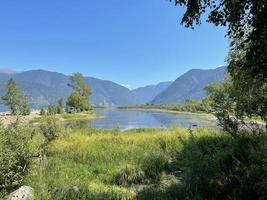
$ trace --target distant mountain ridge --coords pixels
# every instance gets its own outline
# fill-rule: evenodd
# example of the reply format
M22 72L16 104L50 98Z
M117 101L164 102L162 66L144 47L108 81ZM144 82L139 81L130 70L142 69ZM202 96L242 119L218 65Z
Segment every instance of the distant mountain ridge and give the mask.
M173 82L169 81L167 82L162 82L156 85L150 85L143 87L138 88L131 91L137 96L137 97L142 105L143 104L150 102L159 94L168 88L172 83Z
M156 104L175 104L183 102L188 99L201 99L206 96L206 94L204 90L205 86L212 83L219 83L224 79L227 69L227 68L223 66L224 67L219 67L215 69L210 69L206 70L202 69L193 69L187 72L179 77L165 90L161 93L156 96L151 102L151 103Z
M45 107L51 104L56 104L59 99L62 98L66 100L67 96L70 94L71 90L67 85L69 77L63 74L55 72L51 72L43 70L32 70L28 71L14 74L8 74L0 73L0 96L3 96L7 81L11 78L14 78L23 94L27 95L29 100L29 104L31 108L36 108ZM122 86L113 82L90 77L85 77L85 81L91 86L93 94L89 97L93 105L99 106L103 106L134 105L139 103L136 97L129 89Z
M178 78L173 82L163 82L156 85L151 85L131 90L114 82L90 77L85 77L85 81L89 84L92 89L92 94L90 97L92 104L96 106L129 106L148 103L163 104L180 103L187 99L201 99L206 95L203 89L206 85L213 82L218 83L225 77L226 67L220 67L220 68L208 70L201 70L197 69L189 71ZM27 95L29 100L29 104L31 108L36 108L45 107L51 104L56 104L59 99L62 98L66 100L71 91L67 84L69 80L69 76L56 72L52 72L44 70L32 70L18 73L0 73L0 96L3 96L6 86L7 81L11 78L14 78L23 94ZM0 105L0 111L4 109L3 105Z

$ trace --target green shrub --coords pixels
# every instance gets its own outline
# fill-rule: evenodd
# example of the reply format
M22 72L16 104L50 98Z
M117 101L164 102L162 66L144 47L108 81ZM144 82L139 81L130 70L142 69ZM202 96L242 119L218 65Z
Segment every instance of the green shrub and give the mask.
M45 123L42 123L40 126L41 131L44 136L46 140L46 142L51 142L51 141L56 139L59 135L60 131L60 126L56 123L56 119L52 117L47 117Z
M20 186L21 186L23 180L33 156L35 156L38 152L39 147L42 143L42 139L38 133L33 129L26 127L22 127L13 125L13 126L7 129L0 127L0 198L11 192Z
M53 115L57 114L57 110L58 112L57 107L58 106L50 105L49 105L47 111L47 115Z
M40 113L41 117L42 116L46 115L46 110L43 108L41 108Z
M211 136L209 137L193 138L185 143L184 149L179 153L178 162L180 167L184 170L183 181L183 186L185 189L187 198L192 199L267 199L267 172L266 168L267 164L267 136L241 136L237 138L234 138L226 136Z

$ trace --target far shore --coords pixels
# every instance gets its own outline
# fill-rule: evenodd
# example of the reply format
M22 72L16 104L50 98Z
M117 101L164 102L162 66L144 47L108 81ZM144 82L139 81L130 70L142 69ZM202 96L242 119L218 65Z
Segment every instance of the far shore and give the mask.
M182 114L190 114L199 115L212 116L212 117L215 116L209 113L192 112L178 111L165 109L155 108L137 108L133 107L125 108L121 107L123 108L118 107L117 109L122 110L135 110L146 111L161 112L173 113Z

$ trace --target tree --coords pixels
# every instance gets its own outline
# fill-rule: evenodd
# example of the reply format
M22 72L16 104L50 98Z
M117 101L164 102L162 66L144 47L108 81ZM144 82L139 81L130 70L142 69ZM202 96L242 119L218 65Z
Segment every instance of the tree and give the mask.
M78 112L91 110L92 108L89 102L87 97L83 96L78 92L74 91L75 92L72 92L68 98L67 103L68 106L71 107L75 108Z
M30 110L28 107L28 100L26 96L21 95L14 80L15 79L10 79L7 84L6 91L5 95L2 98L3 101L6 106L9 107L10 110L12 114L17 114L26 115L30 114Z
M64 106L65 108L64 101L62 98L58 101L57 112L58 114L62 114L64 111Z
M256 116L260 116L266 123L267 121L267 53L267 0L180 0L169 0L175 2L175 5L185 6L186 10L182 19L181 23L188 27L194 28L195 25L201 24L202 17L203 13L208 12L207 16L207 21L216 25L217 26L227 26L228 30L227 34L231 40L231 47L228 59L228 70L232 80L233 87L232 89L235 95L236 111L236 117L241 118L245 116L251 117Z
M85 83L83 75L80 73L75 73L70 76L70 83L68 83L68 86L72 88L74 92L75 91L79 93L83 96L88 97L91 93L91 88Z
M75 73L71 76L70 77L70 83L67 85L70 86L73 90L73 91L68 98L67 102L67 106L75 108L78 111L87 111L91 109L92 109L88 97L91 93L91 88L85 83L84 78L81 73Z
M205 89L211 99L211 105L214 113L218 120L218 125L222 127L224 131L225 131L233 135L236 135L238 131L239 120L236 116L236 102L235 95L233 92L233 87L232 82L229 77L228 78L224 80L221 84L217 84L213 83L205 87Z

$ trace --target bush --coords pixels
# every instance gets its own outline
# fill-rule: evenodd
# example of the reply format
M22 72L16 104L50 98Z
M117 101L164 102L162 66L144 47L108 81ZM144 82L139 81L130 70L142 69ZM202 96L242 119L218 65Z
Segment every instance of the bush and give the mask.
M49 105L47 111L47 115L53 115L57 114L57 106L51 105Z
M21 127L13 125L13 126L7 129L0 127L0 198L11 192L21 186L24 177L27 171L30 162L32 158L38 151L38 149L42 142L42 140L34 129L32 129L25 127Z
M82 95L78 92L72 92L68 98L66 103L68 107L72 107L76 109L79 112L83 111L87 111L92 110L92 108L88 99L88 98Z
M188 199L267 199L267 173L266 169L267 161L267 136L241 136L237 138L233 138L229 136L211 136L209 137L193 138L186 142L183 151L180 152L178 159L178 166L182 168L184 172L183 179L183 185Z
M45 138L47 143L52 141L56 139L59 135L60 131L60 128L58 124L57 126L56 119L52 117L47 117L45 123L41 124L40 127L41 131Z
M41 108L40 113L41 117L42 116L46 115L46 110L43 108Z

